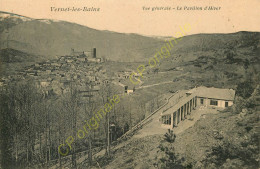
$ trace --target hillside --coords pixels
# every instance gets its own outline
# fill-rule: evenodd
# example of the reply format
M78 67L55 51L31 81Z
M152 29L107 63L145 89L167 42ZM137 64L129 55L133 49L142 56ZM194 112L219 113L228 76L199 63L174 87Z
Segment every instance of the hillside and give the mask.
M0 48L11 48L36 55L41 55L46 58L52 58L56 56L69 54L72 48L79 51L88 51L94 47L98 48L97 57L104 57L110 60L121 61L142 61L154 55L157 49L161 48L165 42L163 38L151 37L147 37L135 34L126 34L107 31L96 30L88 27L69 22L43 19L42 20L29 18L23 16L1 12L0 13L0 37ZM205 51L213 49L219 49L228 46L232 48L237 46L241 47L247 45L254 46L257 39L259 39L259 33L243 32L231 34L202 34L183 37L182 42L173 49L173 52L178 51Z
M30 55L20 51L14 49L6 48L1 50L0 51L0 60L3 62L8 63L21 62L25 62L30 60L33 59L33 56L30 56Z
M248 99L237 98L236 103L233 107L223 111L219 111L210 109L205 109L199 120L191 127L181 132L177 132L175 142L171 144L166 142L163 135L155 135L139 138L132 138L125 142L123 146L114 149L112 158L105 162L103 158L97 159L102 168L112 169L115 168L126 168L130 169L135 168L145 169L156 168L160 165L160 159L167 159L163 151L163 147L174 147L174 152L181 164L181 166L177 167L177 163L169 168L184 168L206 169L210 168L215 169L219 168L228 169L233 169L247 168L254 169L258 168L259 156L258 132L259 120L259 96L259 84ZM180 129L178 127L172 131L175 133ZM198 113L202 110L198 110L194 113Z
M109 59L116 60L134 61L139 59L146 55L150 55L150 50L139 51L140 47L150 49L156 45L160 44L163 41L134 34L124 34L106 31L101 31L73 23L66 22L62 21L30 19L22 20L17 15L13 16L14 15L7 16L2 14L0 17L0 25L7 25L2 27L0 44L1 48L5 48L8 42L9 47L26 52L33 53L37 55L52 56L70 54L71 48L80 51L84 51L89 50L95 47L98 49L97 57L105 57Z

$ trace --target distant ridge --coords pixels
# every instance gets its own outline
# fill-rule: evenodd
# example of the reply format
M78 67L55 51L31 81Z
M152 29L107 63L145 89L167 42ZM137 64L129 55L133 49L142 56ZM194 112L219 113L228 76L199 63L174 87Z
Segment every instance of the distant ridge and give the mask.
M0 17L5 14L12 16L15 16L23 18L32 19L32 18L21 15L7 12L1 11L0 12Z
M147 61L147 58L154 56L158 49L160 49L170 37L148 37L132 33L130 34L118 33L110 31L104 31L98 30L74 23L63 21L44 19L34 19L20 15L6 12L0 12L0 49L10 48L35 55L40 55L47 58L52 58L56 56L66 55L70 54L71 47L78 51L90 50L92 48L97 48L97 57L103 57L109 60L133 62L134 61ZM201 34L185 36L171 52L173 55L177 51L191 51L210 50L220 48L245 46L248 44L255 43L255 41L260 39L259 37L260 33L243 31L242 32L227 34ZM7 17L4 15L10 15Z

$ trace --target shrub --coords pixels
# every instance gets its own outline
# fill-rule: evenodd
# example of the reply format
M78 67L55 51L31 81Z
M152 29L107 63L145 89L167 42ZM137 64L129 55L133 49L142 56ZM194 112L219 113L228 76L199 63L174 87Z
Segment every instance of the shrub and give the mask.
M168 131L169 132L165 133L163 141L164 140L166 143L166 145L162 145L162 143L159 147L160 150L159 151L163 153L162 157L160 158L159 159L158 163L153 164L159 168L170 169L174 168L175 169L179 169L184 168L181 163L181 159L178 158L178 155L175 154L175 150L174 149L173 144L176 138L176 136L173 132L172 130L168 129Z

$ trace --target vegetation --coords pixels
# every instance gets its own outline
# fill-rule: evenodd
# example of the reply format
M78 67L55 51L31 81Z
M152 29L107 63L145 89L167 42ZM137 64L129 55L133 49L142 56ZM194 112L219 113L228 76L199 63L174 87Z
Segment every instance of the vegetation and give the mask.
M104 118L100 122L99 126L96 130L92 130L84 139L78 139L77 134L78 129L85 124L84 121L93 117L93 113L106 103L109 96L113 95L115 92L113 88L102 88L105 90L100 90L99 95L87 98L82 97L72 82L68 92L60 96L42 93L40 89L35 86L33 82L29 81L19 81L2 87L0 92L1 134L0 138L1 142L1 165L5 168L21 168L37 166L37 168L46 167L50 167L56 163L61 169L69 160L74 169L78 166L76 160L85 155L77 153L87 150L88 163L84 164L88 166L92 165L93 160L92 155L97 152L99 148L106 148L107 155L110 156L110 144L118 138L144 117L145 112L141 111L143 103L136 103L137 107L131 111L129 102L134 101L126 97ZM72 145L72 150L66 158L62 156L57 152L59 144L66 144L65 141L68 136L73 136L75 140ZM133 114L133 111L137 111L143 114Z
M237 119L236 124L236 130L228 137L224 137L220 145L216 145L212 147L211 151L207 154L207 158L204 161L204 165L206 169L209 166L216 168L258 168L259 160L259 140L258 136L257 127L259 124L259 116L257 111L259 111L259 107L257 108L259 102L260 90L259 84L250 95L250 92L245 94L251 96L246 99L242 99L244 98L238 96L231 112L235 115L240 115L238 116L242 118ZM241 93L243 96L245 95ZM238 139L231 139L236 138Z
M174 168L178 169L181 168L185 168L181 165L181 161L179 158L176 154L173 144L176 138L176 136L173 132L172 130L168 129L168 132L164 134L164 139L163 139L166 143L165 145L161 144L160 143L159 150L162 154L162 157L156 157L160 159L159 160L157 163L154 163L155 167L158 168L172 169Z

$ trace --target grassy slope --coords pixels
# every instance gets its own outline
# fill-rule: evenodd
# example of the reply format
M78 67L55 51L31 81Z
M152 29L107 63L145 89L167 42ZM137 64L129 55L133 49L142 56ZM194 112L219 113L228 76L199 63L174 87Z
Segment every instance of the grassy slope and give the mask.
M184 165L192 164L196 168L210 167L208 163L215 163L211 167L221 168L221 166L225 168L240 168L243 166L246 168L255 168L250 151L255 151L257 148L255 144L256 129L259 124L258 115L256 111L246 114L233 114L229 111L217 114L211 114L206 116L197 122L194 126L178 136L174 145L178 154L185 159ZM174 90L189 88L198 85L215 86L213 87L237 88L237 84L251 78L256 78L251 76L254 72L259 75L259 56L258 49L252 50L251 46L243 45L245 46L237 45L231 49L227 49L231 47L227 45L224 49L188 52L178 51L178 54L174 54L170 57L162 62L159 68L161 72L168 72L164 74L151 73L144 78L144 85L152 84L160 82L167 81L171 79L175 81L174 83L138 90L142 96L153 91L165 93ZM158 147L161 142L163 136L152 136L140 139L136 139L116 151L111 161L108 165L104 165L104 168L153 168L153 164L157 155ZM228 61L226 50L234 53L234 57L232 61ZM217 149L217 153L223 155L223 159L215 158L212 149ZM175 71L175 67L180 67L184 70ZM245 66L248 59L249 65ZM254 43L260 43L257 39ZM179 74L183 76L178 77ZM230 143L233 143L231 147Z
M177 135L177 138L173 145L180 158L185 158L184 165L192 164L193 168L221 168L219 167L228 168L256 168L256 163L250 161L256 153L250 153L256 150L257 141L255 140L257 136L257 126L259 126L259 118L257 112L254 112L246 114L233 114L229 111L216 114L208 114L195 123L196 124L184 132ZM160 152L158 147L160 144L164 144L162 135L156 135L138 139L134 139L121 148L113 152L113 158L109 164L101 167L110 169L117 168L144 168L156 168L152 165L157 161L158 152ZM224 158L218 159L208 155L212 153L212 147L217 148L219 145L225 149L219 156ZM206 164L205 160L207 161L211 160L211 163L215 162L215 165Z

